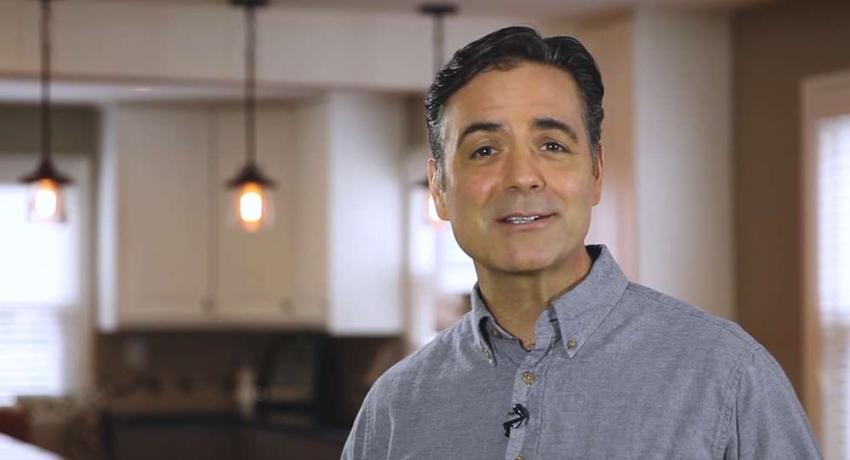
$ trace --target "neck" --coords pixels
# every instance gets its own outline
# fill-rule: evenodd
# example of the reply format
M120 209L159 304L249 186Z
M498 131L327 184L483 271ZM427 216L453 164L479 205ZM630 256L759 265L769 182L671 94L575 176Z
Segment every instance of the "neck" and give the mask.
M476 264L480 292L490 311L499 325L519 339L525 349L533 349L535 324L541 313L547 308L551 301L571 289L582 281L590 270L592 261L583 246L574 257L567 261L557 270L550 269L531 273L515 273L493 270Z

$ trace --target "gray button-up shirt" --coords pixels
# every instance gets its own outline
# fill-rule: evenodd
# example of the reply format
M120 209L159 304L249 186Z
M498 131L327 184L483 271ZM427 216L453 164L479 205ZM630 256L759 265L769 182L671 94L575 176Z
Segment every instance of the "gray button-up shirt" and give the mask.
M463 459L467 460L520 459L820 459L807 419L784 373L769 353L737 325L643 286L629 282L604 246L587 246L594 263L585 280L555 300L536 322L534 350L525 351L516 338L498 326L475 288L472 311L424 347L395 365L374 383L361 408L343 452L342 459ZM527 408L528 420L505 436L503 423L516 416L509 413L515 403Z

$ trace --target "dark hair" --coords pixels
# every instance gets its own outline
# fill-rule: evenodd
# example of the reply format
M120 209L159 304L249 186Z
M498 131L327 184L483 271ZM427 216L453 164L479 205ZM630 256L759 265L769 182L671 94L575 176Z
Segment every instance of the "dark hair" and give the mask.
M443 144L442 122L444 106L452 95L480 73L492 70L508 70L526 62L547 64L568 72L576 81L583 105L583 119L587 132L595 173L597 166L602 122L604 115L602 104L604 90L599 71L592 56L578 40L572 37L562 36L544 38L533 28L521 26L512 26L495 31L467 45L456 52L451 59L437 74L425 98L426 120L432 156L436 159L442 180Z

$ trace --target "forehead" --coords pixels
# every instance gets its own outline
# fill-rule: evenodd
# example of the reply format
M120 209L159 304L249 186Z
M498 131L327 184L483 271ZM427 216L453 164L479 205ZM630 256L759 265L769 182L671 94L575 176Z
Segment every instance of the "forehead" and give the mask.
M446 135L450 137L468 124L483 121L509 124L520 123L530 123L534 118L549 117L560 119L577 127L582 126L582 105L577 86L572 76L567 72L550 65L534 63L523 63L515 67L505 70L494 69L478 74L463 87L450 97L446 106L445 119Z

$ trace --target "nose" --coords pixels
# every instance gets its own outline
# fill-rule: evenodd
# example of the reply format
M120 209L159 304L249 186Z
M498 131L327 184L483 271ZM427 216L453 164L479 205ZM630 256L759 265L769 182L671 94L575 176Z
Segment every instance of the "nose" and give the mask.
M524 149L514 149L509 155L505 164L505 184L508 189L523 192L538 191L543 189L546 185L544 175L543 177L540 161L535 152Z

